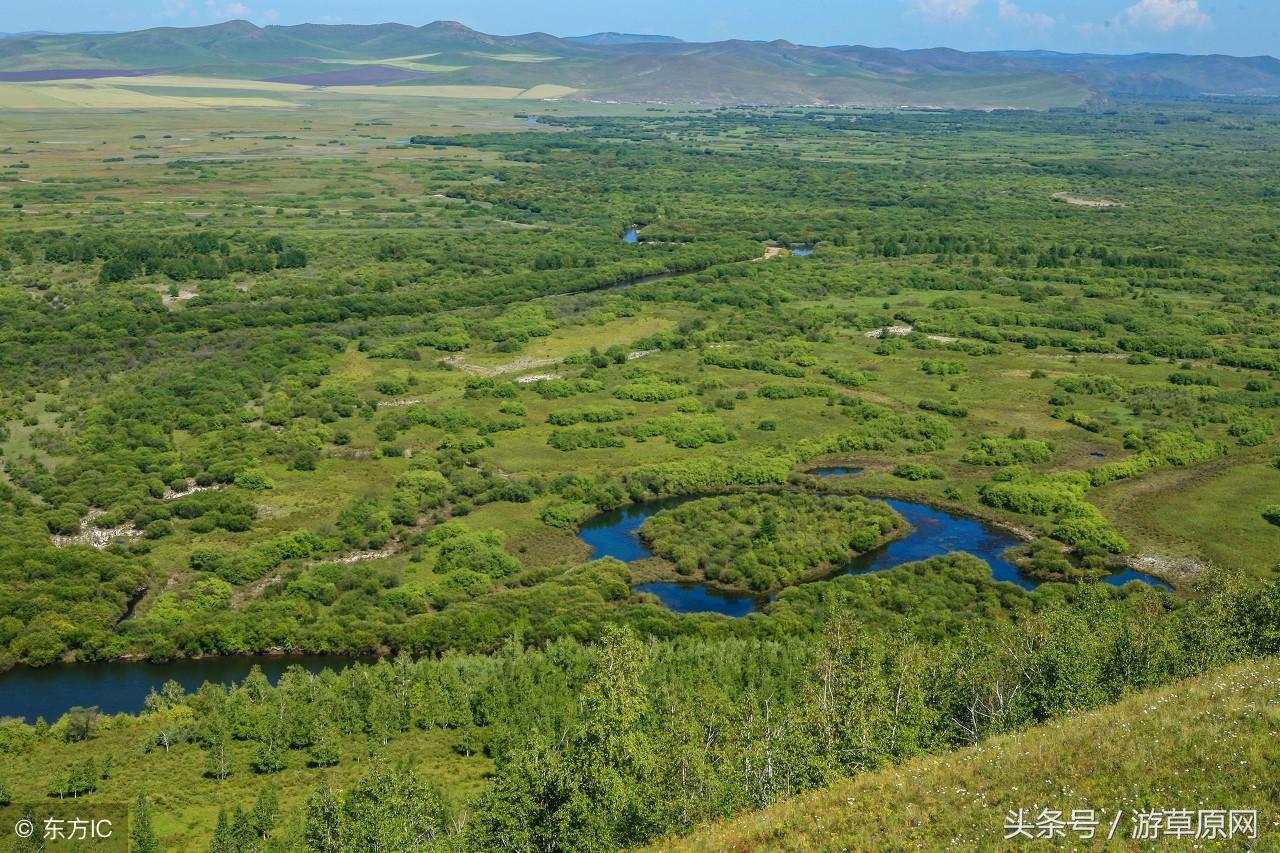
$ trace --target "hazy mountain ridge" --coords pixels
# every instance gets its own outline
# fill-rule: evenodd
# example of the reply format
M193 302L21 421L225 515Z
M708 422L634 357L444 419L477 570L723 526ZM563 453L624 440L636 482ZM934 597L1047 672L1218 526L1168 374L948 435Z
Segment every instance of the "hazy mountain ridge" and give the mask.
M904 50L857 45L807 46L781 40L692 43L666 36L606 32L566 39L540 32L506 36L484 34L457 22L439 21L418 28L402 24L257 26L244 20L194 28L163 27L124 33L59 35L14 35L0 40L0 70L7 72L57 71L73 78L75 71L163 69L167 72L247 79L292 80L315 86L423 84L432 85L499 85L526 88L547 84L572 88L575 98L719 104L930 106L959 108L1066 107L1100 103L1109 95L1162 97L1212 95L1280 97L1280 61L1270 57L1189 56L1173 54L1114 56L1027 51L971 53L947 48Z
M583 36L565 37L565 41L596 46L623 45L653 43L684 43L682 39L671 36L638 34L611 32L601 32Z
M1222 55L1193 55L1148 53L1118 56L1093 54L1064 54L1047 51L1007 51L996 54L979 54L1008 58L1052 72L1077 76L1110 93L1143 93L1125 91L1135 83L1145 81L1158 85L1181 85L1189 94L1215 94L1274 97L1280 96L1280 60L1270 56L1238 57Z

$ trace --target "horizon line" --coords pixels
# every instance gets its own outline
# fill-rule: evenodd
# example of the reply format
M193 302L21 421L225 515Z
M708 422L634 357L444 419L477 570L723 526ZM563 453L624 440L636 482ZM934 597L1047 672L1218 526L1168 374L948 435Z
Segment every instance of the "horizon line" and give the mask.
M478 34L499 38L517 38L527 36L547 36L565 41L600 35L618 35L650 38L673 39L672 43L692 46L722 44L735 41L756 44L788 43L800 47L823 49L854 47L912 53L940 50L949 50L971 55L994 54L998 55L1040 53L1068 56L1129 57L1145 56L1224 57L1236 59L1269 59L1280 62L1280 58L1273 54L1197 53L1146 50L1127 53L1113 53L1086 51L1077 52L1056 50L1049 48L1016 48L969 50L938 44L928 47L904 48L888 45L875 45L855 43L806 44L779 37L774 39L749 39L734 37L712 41L689 40L665 33L641 33L619 30L604 30L578 35L559 35L541 30L507 34L489 33L453 19L437 19L420 25L408 24L394 20L375 23L298 22L289 24L273 23L259 24L244 18L232 18L219 22L188 26L180 26L161 24L129 30L101 30L67 31L30 30L18 32L0 32L0 38L124 35L161 29L184 30L206 29L234 24L245 24L260 30L275 28L282 29L297 27L376 27L394 25L419 30L438 24L453 24ZM598 47L624 47L629 45L598 45Z

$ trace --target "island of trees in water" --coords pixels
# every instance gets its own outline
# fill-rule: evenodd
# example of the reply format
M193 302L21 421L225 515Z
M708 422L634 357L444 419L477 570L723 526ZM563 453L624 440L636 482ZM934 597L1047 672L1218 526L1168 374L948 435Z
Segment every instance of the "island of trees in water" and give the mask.
M905 532L907 523L887 505L857 498L801 493L750 493L691 501L649 518L640 529L640 535L656 554L670 561L679 575L703 577L725 587L742 587L755 591L771 591L817 573L827 572Z

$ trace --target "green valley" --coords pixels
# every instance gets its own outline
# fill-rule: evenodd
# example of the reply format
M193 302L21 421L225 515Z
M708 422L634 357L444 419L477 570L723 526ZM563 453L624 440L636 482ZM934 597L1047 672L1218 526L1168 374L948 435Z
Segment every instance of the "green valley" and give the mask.
M0 39L0 277L0 817L67 802L132 806L136 849L235 851L1000 848L1006 812L1022 808L1259 808L1258 850L1275 847L1274 662L1280 651L1280 106L1264 97L1134 99L1051 58L910 52L919 74L890 73L885 51L832 67L834 49L734 42L719 81L686 73L715 46L622 37L489 36L455 25L261 28L234 23L211 29ZM1209 71L1146 58L1141 73L1209 85ZM201 686L200 667L216 662L240 673ZM158 675L149 696L119 669Z

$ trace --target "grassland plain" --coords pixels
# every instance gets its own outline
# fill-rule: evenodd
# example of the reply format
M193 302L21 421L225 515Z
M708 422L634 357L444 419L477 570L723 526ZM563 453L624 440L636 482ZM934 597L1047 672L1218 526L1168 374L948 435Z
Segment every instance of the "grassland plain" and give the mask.
M572 779L587 799L547 792L619 825L576 824L621 847L803 792L866 757L804 743L823 707L804 687L837 615L875 634L855 647L893 649L881 669L916 673L915 640L927 660L984 662L989 668L931 667L953 711L920 727L920 742L876 758L897 761L1044 721L1272 648L1277 488L1278 338L1277 113L1268 106L1202 103L1079 114L699 110L390 96L306 95L292 108L5 111L0 127L0 665L276 651L421 654L415 671L372 670L335 736L312 707L333 684L299 678L285 695L260 684L231 698L169 696L138 719L3 726L0 784L35 773L37 786L65 792L80 754L114 767L90 797L154 795L165 841L203 845L216 834L217 814L275 787L292 822L328 777L340 793L361 789L370 752L405 749L406 773L440 788L453 808L472 816L473 848L541 819L519 809L506 825L494 805L549 779ZM878 575L798 584L746 619L673 613L631 588L637 580L680 579L675 562L590 562L577 528L594 513L653 498L755 490L832 491L914 499L1009 526L1032 542L1018 560L1039 577L1093 578L1131 563L1170 581L1173 592L1050 582L1032 593L990 580L986 567L960 557ZM785 706L788 777L776 782L731 773L772 735L759 722ZM979 733L964 730L962 708L1012 672L1029 693ZM605 636L608 666L648 672L625 697L587 689ZM685 766L649 765L634 744L592 734L615 724ZM674 750L701 725L727 739L710 760ZM1003 658L1010 632L1023 632L1044 665L1025 669ZM54 536L126 530L103 548L54 546ZM236 771L225 779L202 772L217 745L229 746ZM827 463L865 470L836 484L805 473ZM1062 203L1062 193L1123 202L1107 208ZM1082 675L1061 661L1113 661ZM142 780L158 760L164 792ZM157 725L178 747L156 749ZM611 707L637 714L601 724ZM700 784L667 786L684 770Z
M61 114L28 115L5 139L7 226L16 239L6 290L37 311L102 299L157 299L146 320L205 355L260 350L271 340L254 318L320 311L310 325L335 336L329 355L309 355L302 370L278 363L242 405L237 436L210 432L207 416L169 420L172 459L193 478L231 450L264 471L273 488L257 492L223 484L257 504L259 521L245 532L169 519L172 532L135 545L151 579L138 618L163 594L181 595L195 549L258 546L300 529L329 540L311 559L342 555L333 537L351 505L387 500L404 474L461 449L462 471L521 484L517 501L466 484L416 521L375 537L414 558L424 590L441 581L415 537L450 514L473 529L506 528L506 547L530 569L584 554L571 526L547 525L548 512L635 497L683 465L770 457L799 472L825 460L866 468L846 489L926 499L1045 536L1073 527L1083 488L1105 511L1102 526L1065 544L1130 552L1181 584L1208 561L1269 574L1279 531L1263 517L1275 448L1269 354L1275 301L1258 272L1275 245L1257 217L1268 179L1225 211L1208 182L1128 178L1133 156L1179 160L1158 142L1208 134L1243 183L1256 175L1256 160L1238 157L1272 115L1178 115L1178 125L1139 112L1118 117L970 117L958 128L938 116L850 115L818 122L799 113L698 115L620 108L616 119L581 118L582 105L550 106L537 128L499 108L448 100L389 119L353 101L304 113L242 111L258 128L223 127L217 114L143 112L85 130ZM230 271L219 277L149 271L112 286L84 281L95 269L43 247L51 240L74 241L88 224L167 235L208 227L224 235L271 231L310 255L306 268ZM137 393L128 360L104 361L96 385L82 371L16 374L4 449L10 482L83 458L86 407ZM628 161L582 172L571 136L608 146L613 133L660 133L649 144L672 164L580 207L569 207L566 188L609 181ZM1052 200L1062 187L1126 200L1127 208L1072 208ZM1010 488L1061 490L1057 507L1026 508L1005 498ZM107 522L156 498L90 497ZM177 381L184 368L153 346L146 368L162 382ZM768 243L820 246L816 255L756 261ZM1172 498L1150 512L1141 500L1173 481L1194 513ZM1194 436L1191 454L1154 449L1163 434ZM782 208L761 205L762 182L787 181ZM617 235L630 222L644 222L643 242L624 245ZM609 410L607 423L565 423L572 413ZM879 164L906 152L917 178ZM235 600L249 606L265 587L253 577ZM942 473L922 479L899 466L914 459ZM1025 441L1050 442L1048 453L1019 457ZM608 288L654 271L678 277ZM1243 239L1251 248L1230 257L1216 247ZM589 489L564 484L585 470L597 481ZM992 216L1012 224L1005 239L988 230ZM906 202L889 202L900 184L917 187ZM812 186L828 180L850 181L809 198ZM995 456L973 451L986 441L1005 444ZM864 213L849 212L848 193L864 199ZM941 231L918 231L944 209ZM420 130L430 145L398 145ZM1179 231L1194 208L1197 234ZM1257 488L1228 494L1244 477ZM1013 128L1032 126L1037 146ZM1180 335L1166 347L1152 333ZM1087 179L1057 176L1078 167Z

